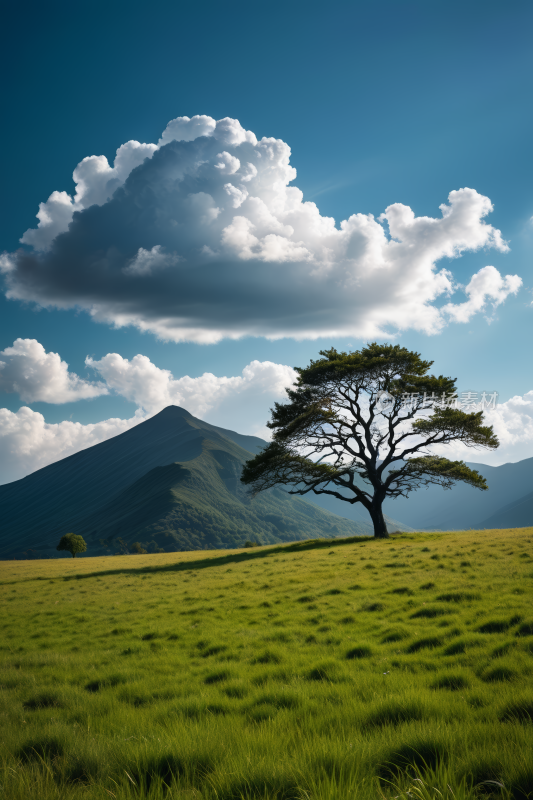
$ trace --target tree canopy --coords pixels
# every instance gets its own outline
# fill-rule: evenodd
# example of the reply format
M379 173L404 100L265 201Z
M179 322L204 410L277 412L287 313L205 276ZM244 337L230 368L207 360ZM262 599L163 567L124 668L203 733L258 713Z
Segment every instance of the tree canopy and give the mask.
M288 402L275 404L268 427L273 431L273 441L245 465L241 479L254 494L279 485L288 486L290 494L328 494L350 503L360 502L370 514L376 537L388 537L382 506L386 497L408 496L411 491L433 483L448 489L460 481L485 491L488 487L484 478L461 461L452 461L436 453L435 449L458 441L467 447L495 449L500 445L491 426L483 425L483 411L467 412L458 407L456 379L428 374L433 362L423 360L419 354L397 345L372 343L358 351L346 353L333 349L320 351L322 358L296 370L298 377L293 388L287 390Z
M73 533L63 535L57 547L57 551L67 551L71 553L74 558L76 554L87 551L87 546L85 541L81 535L77 535Z

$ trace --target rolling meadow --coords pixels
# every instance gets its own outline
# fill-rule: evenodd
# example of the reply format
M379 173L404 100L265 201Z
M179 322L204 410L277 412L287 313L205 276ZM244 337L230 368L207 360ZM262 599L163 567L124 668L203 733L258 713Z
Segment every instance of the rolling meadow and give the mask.
M9 800L76 800L84 798L216 800L314 800L420 798L533 798L533 528L508 530L402 534L383 540L356 538L234 550L31 561L1 562L0 738L2 743L0 796Z

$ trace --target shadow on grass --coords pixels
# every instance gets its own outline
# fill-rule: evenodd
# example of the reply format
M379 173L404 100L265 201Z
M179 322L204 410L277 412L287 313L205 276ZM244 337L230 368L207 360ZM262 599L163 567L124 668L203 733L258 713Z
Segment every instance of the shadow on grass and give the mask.
M38 710L52 708L64 708L64 703L54 694L45 693L29 699L23 703L23 708L27 710Z
M163 756L148 758L131 768L132 781L142 794L150 792L153 783L168 790L176 780L181 777L192 781L204 779L207 775L213 773L216 768L215 762L212 756L205 753L189 754L181 757L173 753L169 753Z
M446 763L449 755L445 743L437 739L426 739L418 738L412 742L406 743L397 749L391 750L386 761L378 767L379 778L386 779L396 778L403 773L414 776L413 771L426 772L431 769L435 769L438 765Z
M173 572L183 572L240 563L255 560L286 553L299 553L305 551L331 547L333 542L336 547L353 544L364 543L370 541L375 541L375 537L356 536L343 539L318 539L296 542L286 545L280 545L259 550L255 548L251 551L247 551L215 557L205 557L200 559L156 566L147 566L136 568L123 567L115 569L103 570L65 576L62 578L65 581L124 574L159 574Z
M46 735L39 738L28 740L18 751L16 755L22 762L26 762L34 760L39 761L56 759L64 755L65 749L63 741L56 737Z

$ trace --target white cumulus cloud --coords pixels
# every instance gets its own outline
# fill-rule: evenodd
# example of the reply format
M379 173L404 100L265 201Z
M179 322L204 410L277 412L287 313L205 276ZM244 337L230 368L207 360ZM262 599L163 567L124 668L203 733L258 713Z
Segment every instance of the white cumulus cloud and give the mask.
M178 405L214 424L240 432L265 436L266 430L261 426L273 401L284 397L285 389L293 384L297 374L290 366L268 362L251 361L238 376L217 376L209 372L197 377L184 376L175 378L169 370L159 368L142 354L128 360L115 353L108 354L99 360L87 358L85 363L103 379L97 382L84 381L68 370L68 365L55 353L47 353L42 345L35 340L18 339L0 354L0 391L16 392L24 402L64 403L110 393L123 397L138 407L131 419L111 419L92 424L65 421L55 424L46 423L44 416L25 405L16 413L4 408L0 410L0 483L10 482L69 455L119 434L170 405Z
M490 200L469 187L452 191L435 217L417 216L410 207L394 202L377 219L371 214L355 213L337 226L334 219L322 216L314 202L305 202L301 191L292 184L296 177L288 144L276 138L258 138L235 120L198 116L172 119L157 144L125 143L118 150L112 167L104 156L89 156L74 169L75 194L56 191L39 207L39 225L22 236L26 248L0 258L8 297L59 308L84 307L96 320L119 326L132 325L166 340L208 342L245 336L312 338L332 336L380 337L411 329L431 334L489 308L490 312L521 287L519 276L503 275L492 265L477 271L466 288L467 302L440 302L459 288L449 267L439 268L438 261L489 246L503 254L509 249L500 232L485 220L492 209Z
M28 403L40 401L57 404L96 397L109 392L103 383L84 380L74 373L69 372L67 363L61 360L59 354L45 351L43 345L36 340L18 338L12 346L0 351L0 391L18 394L21 400Z
M523 395L514 396L505 402L499 404L493 409L486 410L484 416L487 423L492 424L500 442L500 448L488 457L475 459L490 464L500 464L508 461L512 462L533 457L533 390Z
M237 395L267 394L271 397L280 397L296 378L296 372L288 366L269 362L253 361L244 368L241 376L227 377L218 377L209 372L195 378L187 376L175 378L169 370L159 368L145 355L137 355L130 360L112 352L98 361L87 357L86 364L98 372L109 388L134 403L146 413L154 413L169 405L179 405L200 417L220 404L229 397L235 399Z
M123 270L124 274L142 276L151 275L154 270L162 269L176 264L180 258L174 254L163 253L160 245L156 245L150 251L140 247L136 255Z
M46 423L43 415L25 406L14 412L0 407L0 484L11 482L65 457L117 435L142 421L142 417L138 416L126 420L118 419L110 419L92 424L85 424L69 421L64 421L54 424Z
M485 310L488 303L494 309L504 301L509 294L516 294L522 285L521 277L508 275L504 277L492 266L486 266L473 276L470 283L464 288L469 300L459 304L446 304L441 311L448 314L457 322L468 322L472 316L481 311Z
M31 245L36 251L45 251L49 249L55 237L69 228L74 212L81 211L95 204L101 205L107 201L118 187L122 185L133 169L141 164L145 158L149 158L158 147L154 144L144 144L131 140L118 148L112 168L105 156L90 156L83 159L74 170L73 178L77 188L73 198L66 192L54 191L46 202L40 204L37 216L39 223L37 229L28 229L21 238L22 243Z
M484 409L484 424L492 425L500 443L499 449L492 451L465 447L458 442L439 449L439 453L451 459L455 458L482 463L495 466L510 462L514 462L533 457L533 389L522 395L513 396L506 401Z

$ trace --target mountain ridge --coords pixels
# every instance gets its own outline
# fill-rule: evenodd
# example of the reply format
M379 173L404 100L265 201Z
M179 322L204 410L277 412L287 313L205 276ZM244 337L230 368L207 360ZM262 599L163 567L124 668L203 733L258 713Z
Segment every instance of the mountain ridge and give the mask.
M518 501L530 493L533 486L533 457L518 462L508 463L495 467L475 462L466 462L469 467L478 471L486 480L489 487L487 491L481 491L465 484L458 484L448 491L434 485L417 491L408 498L387 499L383 505L387 514L399 517L409 525L419 530L451 530L476 529L486 527L514 527L512 514L502 514L499 518L502 525L494 526L483 523L502 511L505 507ZM528 521L525 525L533 525L533 497L530 512L522 517Z
M533 526L533 491L526 495L515 500L501 508L490 516L478 523L475 527L482 529L511 528L519 528Z
M239 479L243 463L267 444L260 437L247 436L204 422L178 406L169 406L149 419L120 434L41 469L17 481L0 486L2 525L0 532L0 558L20 556L31 551L37 555L57 557L55 545L63 533L74 532L86 536L92 555L109 551L120 536L128 546L135 538L147 547L170 550L239 546L247 539L255 538L266 544L303 538L367 535L374 533L366 510L359 504L347 503L325 495L290 496L284 487L268 491L251 500ZM482 492L460 484L447 492L433 486L404 498L384 501L388 530L445 530L533 525L533 458L499 467L468 463L488 480L489 492Z
M246 539L257 538L265 544L304 538L363 535L372 532L369 523L358 523L330 513L280 490L270 490L252 501L239 481L242 464L266 444L259 437L246 436L205 423L178 406L169 406L158 414L125 432L43 468L20 480L0 487L0 503L3 513L0 537L0 558L13 557L32 551L37 555L58 557L54 547L64 533L73 532L86 536L91 554L100 554L120 536L129 546L134 538L165 550L221 546L240 546Z

